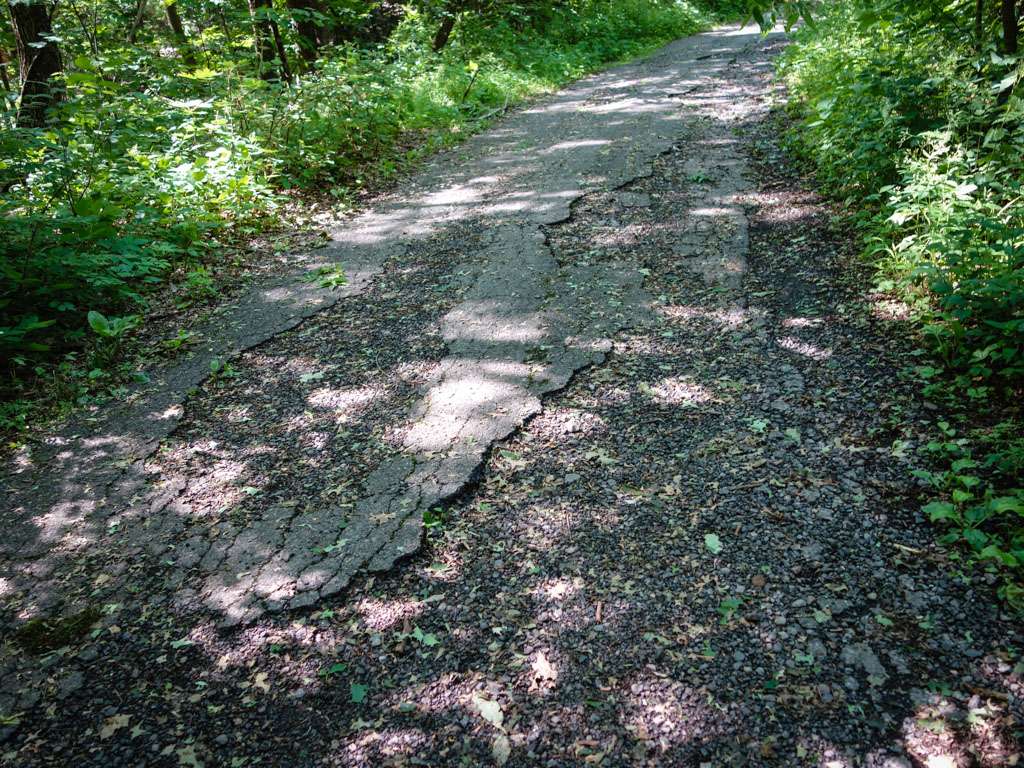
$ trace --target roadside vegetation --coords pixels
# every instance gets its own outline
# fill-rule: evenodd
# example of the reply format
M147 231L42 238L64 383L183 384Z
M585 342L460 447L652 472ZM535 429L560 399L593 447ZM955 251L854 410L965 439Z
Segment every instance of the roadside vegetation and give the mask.
M1024 608L1024 194L1024 94L1019 46L1020 9L1012 0L888 1L842 0L811 11L782 60L781 68L798 122L791 138L795 150L811 163L826 192L842 203L863 239L865 257L877 268L878 288L902 306L919 339L918 359L912 370L928 400L938 407L933 434L926 442L918 475L930 495L923 511L942 529L944 542L1000 577L1006 602ZM808 9L787 6L791 17Z
M293 224L296 200L328 200L343 208L363 190L385 184L416 160L483 127L512 103L709 25L709 11L685 0L419 0L403 3L386 0L178 0L10 0L0 30L0 71L3 75L0 130L0 433L15 436L57 409L123 393L132 372L125 366L125 343L145 327L155 296L182 311L215 299L221 286L245 269L246 247L256 235ZM187 326L159 346L165 353L191 343Z

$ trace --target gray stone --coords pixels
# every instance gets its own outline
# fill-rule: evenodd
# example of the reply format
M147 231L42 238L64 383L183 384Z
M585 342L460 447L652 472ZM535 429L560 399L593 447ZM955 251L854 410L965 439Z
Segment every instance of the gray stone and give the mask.
M850 644L844 647L841 653L841 658L846 665L859 667L870 676L884 679L888 677L886 670L877 656L868 644L863 642Z
M81 688L84 682L84 677L82 673L78 671L74 671L62 678L58 684L57 697L60 699L64 699L76 692Z
M621 205L628 208L639 207L649 207L651 203L650 195L642 193L626 192L618 192L615 196L616 201Z

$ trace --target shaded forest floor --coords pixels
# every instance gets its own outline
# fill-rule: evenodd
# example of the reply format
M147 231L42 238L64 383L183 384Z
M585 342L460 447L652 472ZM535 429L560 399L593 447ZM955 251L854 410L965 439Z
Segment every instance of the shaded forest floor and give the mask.
M184 400L180 422L143 459L147 481L105 495L143 513L103 516L104 500L85 511L58 561L46 546L11 567L3 677L4 760L16 765L668 765L997 766L1016 762L1022 689L1021 627L1001 612L992 583L947 561L923 515L911 468L930 417L913 384L900 377L910 346L898 312L870 292L853 244L780 150L770 62L781 40L745 37L700 36L594 85L579 121L611 122L605 103L629 103L622 137L559 137L579 163L586 181L571 196L555 184L563 168L546 165L499 201L474 199L478 212L402 247L354 294L241 354ZM662 146L630 131L665 98L678 99ZM520 210L528 224L486 218L511 199L544 199L556 202ZM38 479L18 489L23 516ZM679 60L681 83L659 74Z

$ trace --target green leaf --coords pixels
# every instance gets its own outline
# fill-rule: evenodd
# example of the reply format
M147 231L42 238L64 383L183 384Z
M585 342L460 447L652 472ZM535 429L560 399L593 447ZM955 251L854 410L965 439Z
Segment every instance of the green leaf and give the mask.
M724 625L728 624L738 609L741 607L742 601L737 598L726 598L721 601L717 610L721 616L720 623Z
M1024 500L1016 497L998 497L992 499L989 503L989 507L992 512L998 514L1003 514L1008 512L1012 512L1020 515L1024 515Z
M1012 72L1012 73L1003 78L999 83L992 86L992 91L1001 92L1013 87L1017 78L1016 72Z
M706 548L713 554L717 555L721 553L723 546L717 534L712 533L704 535L704 543Z
M497 728L501 728L503 723L504 715L500 703L496 701L486 699L475 693L472 699L474 707L483 719L487 721Z
M357 683L350 683L350 696L352 703L360 704L365 700L369 686Z
M106 317L98 311L93 310L88 312L87 317L88 324L94 332L101 336L106 337L110 335L110 324Z
M334 675L342 673L347 669L347 665L342 662L337 662L318 671L318 677L328 678Z
M927 514L932 522L936 522L944 520L959 520L959 515L952 503L935 501L930 503L922 508L922 511Z
M983 550L989 540L988 535L978 529L971 528L963 530L963 537L975 550L979 551Z
M985 547L980 551L978 556L983 559L992 559L997 560L1007 567L1016 567L1019 563L1016 557L1012 554L1004 551L995 545L990 545Z
M411 634L413 638L425 646L432 647L438 644L439 642L438 638L432 633L424 633L421 628L415 626Z

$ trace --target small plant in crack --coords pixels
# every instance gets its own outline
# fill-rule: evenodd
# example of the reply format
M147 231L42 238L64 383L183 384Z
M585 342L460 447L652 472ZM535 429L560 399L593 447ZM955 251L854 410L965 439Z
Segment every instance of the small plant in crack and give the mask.
M180 351L185 347L192 344L196 341L197 334L193 332L183 329L179 329L176 336L162 341L162 345L168 352L172 353Z
M728 625L742 605L742 600L738 598L726 598L721 601L717 609L720 616L720 624L724 625Z
M215 358L209 364L211 381L215 383L224 380L235 378L240 375L230 363L224 361L219 358Z
M528 349L525 354L524 361L529 363L542 362L548 362L548 351L551 346L543 345L537 345Z
M321 288L337 289L348 284L348 280L343 268L337 265L326 265L318 268L310 272L306 277L307 282L314 282Z
M439 528L445 523L446 511L440 507L434 507L427 510L423 513L423 521L424 527L428 530Z

